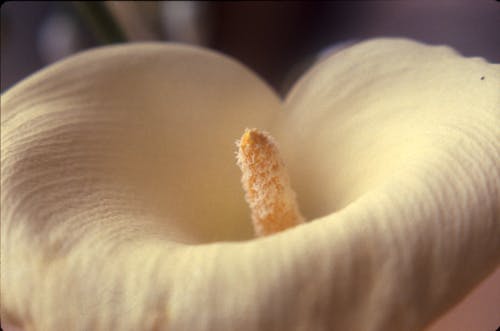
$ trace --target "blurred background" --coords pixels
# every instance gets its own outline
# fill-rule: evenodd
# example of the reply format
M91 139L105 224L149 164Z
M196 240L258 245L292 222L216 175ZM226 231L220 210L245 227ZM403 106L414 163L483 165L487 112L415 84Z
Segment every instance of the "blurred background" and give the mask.
M112 43L139 41L174 41L210 47L232 56L254 70L283 96L294 81L320 56L333 49L369 38L385 36L410 38L431 44L443 44L451 46L464 55L482 57L491 62L500 63L500 2L491 0L417 0L411 1L265 2L204 2L186 1L154 2L150 1L132 2L111 1L107 2L51 2L47 1L3 3L1 9L1 86L2 92L32 73L56 61L82 50ZM500 269L457 306L427 331L494 331L500 324Z
M466 56L480 56L492 62L500 62L500 3L492 0L414 0L416 1L294 2L281 1L219 2L175 1L161 2L146 1L70 2L7 2L1 6L1 90L3 91L33 72L51 63L81 50L110 43L153 40L160 41L177 41L205 46L233 56L254 70L283 95L299 75L326 49L378 36L399 36L412 38L426 43L450 45Z

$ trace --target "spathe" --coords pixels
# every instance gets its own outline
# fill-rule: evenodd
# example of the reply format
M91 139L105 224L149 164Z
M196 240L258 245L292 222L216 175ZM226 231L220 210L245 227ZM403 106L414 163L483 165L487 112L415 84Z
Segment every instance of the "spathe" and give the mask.
M446 48L432 47L405 40L380 39L363 43L337 53L314 67L297 83L283 105L269 88L241 65L211 52L179 45L143 44L110 47L77 55L36 74L2 95L2 319L31 330L155 330L421 330L495 268L500 261L499 174L500 149L498 143L499 67L477 59L465 59ZM258 127L274 133L283 150L302 209L311 222L269 237L238 242L220 242L249 238L251 229L234 159L234 141L246 127Z

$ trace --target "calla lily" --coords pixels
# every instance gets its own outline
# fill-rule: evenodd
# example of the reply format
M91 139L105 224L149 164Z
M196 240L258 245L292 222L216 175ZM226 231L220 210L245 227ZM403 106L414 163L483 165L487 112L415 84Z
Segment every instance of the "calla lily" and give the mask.
M448 48L429 46L406 40L380 39L364 42L334 54L312 67L282 102L265 83L235 61L211 51L173 44L143 44L107 47L79 54L36 73L2 95L2 197L2 288L1 305L2 321L32 330L421 330L453 305L497 267L500 261L499 172L500 68L477 58L464 58ZM234 142L247 127L269 131L277 140L306 222L276 234L253 239L250 217L244 198L234 154Z

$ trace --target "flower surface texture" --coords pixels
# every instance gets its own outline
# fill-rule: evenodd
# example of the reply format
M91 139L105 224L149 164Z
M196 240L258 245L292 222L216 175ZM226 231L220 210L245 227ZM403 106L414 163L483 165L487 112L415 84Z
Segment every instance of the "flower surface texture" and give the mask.
M177 44L133 44L107 47L84 52L42 70L8 90L1 99L1 322L34 331L81 330L272 331L325 330L361 331L422 330L462 298L500 264L500 67L478 58L465 58L446 47L430 46L403 39L375 39L339 51L314 65L295 85L283 101L261 80L239 63L215 52ZM277 142L306 222L272 235L254 238L234 153L234 142L248 128L258 128L270 133Z

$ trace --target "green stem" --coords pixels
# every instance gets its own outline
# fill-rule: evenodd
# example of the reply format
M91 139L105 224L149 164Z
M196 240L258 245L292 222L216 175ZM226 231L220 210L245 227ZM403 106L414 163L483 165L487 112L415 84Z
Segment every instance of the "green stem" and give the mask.
M94 33L96 37L102 44L119 43L126 42L126 38L123 32L103 2L99 1L73 1L72 3L84 21L86 21Z

